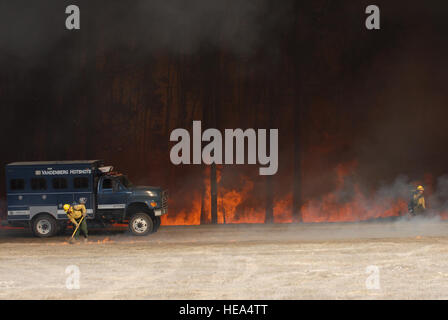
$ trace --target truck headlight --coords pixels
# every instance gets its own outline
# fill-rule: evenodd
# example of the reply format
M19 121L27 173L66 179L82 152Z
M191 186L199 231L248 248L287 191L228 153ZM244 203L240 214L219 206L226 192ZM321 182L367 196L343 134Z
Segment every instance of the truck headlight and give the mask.
M148 196L152 197L156 197L157 195L157 193L155 192L150 191L146 191L146 192L148 195Z
M151 207L155 208L157 205L158 204L154 201L151 201L150 204Z

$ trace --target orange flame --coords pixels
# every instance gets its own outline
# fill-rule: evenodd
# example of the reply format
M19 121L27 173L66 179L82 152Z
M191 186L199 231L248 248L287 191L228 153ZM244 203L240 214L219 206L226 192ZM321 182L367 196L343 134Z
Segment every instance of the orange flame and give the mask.
M357 184L351 185L350 198L347 200L340 196L347 187L347 179L355 172L357 165L356 161L339 165L335 168L336 186L334 191L326 194L317 199L306 200L301 209L302 218L304 222L332 222L357 221L395 216L399 216L407 212L407 199L382 198L380 202L371 195L365 195ZM251 207L242 207L243 201L253 196L254 182L248 179L241 178L240 189L228 189L219 185L222 175L220 166L217 170L218 192L218 223L265 223L265 210ZM201 208L210 221L210 168L206 167L204 174L204 194L196 193L195 199L190 209L162 217L162 224L169 225L200 224ZM274 223L291 223L293 219L292 205L293 201L293 196L291 192L282 197L274 199Z

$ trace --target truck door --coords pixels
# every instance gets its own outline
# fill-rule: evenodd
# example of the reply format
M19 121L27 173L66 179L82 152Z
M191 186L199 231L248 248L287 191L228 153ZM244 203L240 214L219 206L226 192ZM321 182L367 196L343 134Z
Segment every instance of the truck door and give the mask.
M113 215L123 215L130 193L127 189L123 187L117 179L113 177L104 177L99 181L98 204L98 210L102 212L102 214Z

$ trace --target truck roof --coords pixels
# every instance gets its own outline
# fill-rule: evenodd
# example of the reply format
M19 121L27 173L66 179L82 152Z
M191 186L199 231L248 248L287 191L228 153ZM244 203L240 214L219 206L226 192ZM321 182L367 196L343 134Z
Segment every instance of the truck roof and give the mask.
M24 166L43 165L78 165L76 164L82 165L89 164L102 163L102 160L74 160L70 161L39 161L19 162L13 162L6 165L7 166Z

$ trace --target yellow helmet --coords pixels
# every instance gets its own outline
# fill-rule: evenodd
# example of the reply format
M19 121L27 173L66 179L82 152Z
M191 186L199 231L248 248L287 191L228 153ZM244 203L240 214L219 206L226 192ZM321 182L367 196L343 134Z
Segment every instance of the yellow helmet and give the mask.
M417 187L418 192L419 191L424 191L424 187L420 185Z
M64 204L63 208L66 213L70 208L70 205L68 204Z

